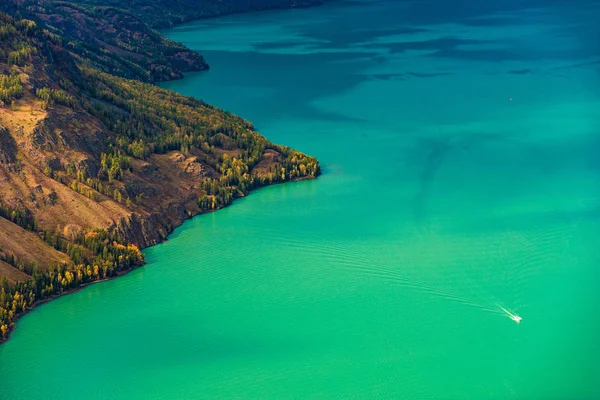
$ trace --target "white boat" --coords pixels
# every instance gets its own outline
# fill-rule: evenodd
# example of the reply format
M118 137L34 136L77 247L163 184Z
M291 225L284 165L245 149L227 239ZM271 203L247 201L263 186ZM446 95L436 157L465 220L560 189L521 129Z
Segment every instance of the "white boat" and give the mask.
M518 324L521 322L522 318L523 317L517 316L519 315L514 314L503 307L501 306L499 307L514 321Z

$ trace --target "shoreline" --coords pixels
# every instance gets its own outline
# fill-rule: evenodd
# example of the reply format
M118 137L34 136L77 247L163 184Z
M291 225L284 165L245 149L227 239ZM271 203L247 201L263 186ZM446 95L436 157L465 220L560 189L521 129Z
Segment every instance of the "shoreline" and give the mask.
M316 165L318 169L316 174L313 178L307 176L293 179L286 181L273 183L257 187L249 191L247 195L234 198L231 203L214 209L189 214L185 214L181 220L177 219L171 221L165 236L157 241L147 245L139 245L140 251L145 249L166 242L176 228L180 227L184 222L200 215L215 212L234 204L236 200L242 197L246 197L256 191L269 186L284 184L308 180L316 179L323 173L319 164ZM17 324L21 317L36 309L37 307L63 296L73 294L91 285L118 278L136 269L146 265L145 259L143 264L130 268L126 270L118 271L115 276L83 284L79 286L63 292L40 300L37 300L24 311L16 315L12 325L8 326L8 330L5 337L0 336L0 346L8 341L14 332ZM308 5L301 7L282 7L268 8L259 10L236 12L201 18L195 18L188 20L166 27L157 29L160 35L164 37L163 32L188 23L225 17L230 15L256 13L275 11L293 10L300 8L310 8L324 5L321 2L320 4ZM177 81L181 81L187 78L183 73L182 77L170 80ZM185 73L200 73L207 70L199 70L197 71L189 71ZM161 88L160 84L169 81L160 81L153 84ZM136 215L132 212L131 216ZM158 214L152 214L153 217Z
M61 297L74 294L92 285L110 281L121 277L131 272L147 265L145 259L143 264L130 268L126 270L118 271L116 275L108 278L82 284L70 290L65 291L37 301L23 312L17 314L13 325L9 327L7 334L5 338L0 337L0 346L9 341L16 329L17 324L22 317L39 307ZM142 250L159 245L169 240L169 236L186 221L190 220L198 216L217 212L223 209L234 205L236 200L247 197L251 194L267 187L317 179L318 177L322 175L322 171L319 166L319 171L314 178L308 177L303 177L283 182L278 182L258 187L249 191L248 195L235 198L230 204L211 210L196 213L185 217L178 225L173 225L171 230L167 234L164 240L154 244L139 248Z

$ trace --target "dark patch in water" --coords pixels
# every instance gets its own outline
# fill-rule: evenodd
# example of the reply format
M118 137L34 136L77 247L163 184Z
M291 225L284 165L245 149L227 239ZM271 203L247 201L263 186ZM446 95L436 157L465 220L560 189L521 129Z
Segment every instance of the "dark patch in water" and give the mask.
M366 64L370 63L370 59L356 60L356 53L277 54L252 51L246 52L212 51L205 51L205 55L217 73L213 72L211 76L211 85L219 85L223 89L211 100L218 106L227 107L232 111L251 119L259 129L262 121L275 116L321 120L347 122L361 121L360 115L348 115L322 109L312 104L316 100L332 96L347 91L369 79L368 75L360 74ZM236 103L231 101L231 93L235 93L240 87L250 91L255 86L259 94L262 87L272 87L273 91L257 98L261 106L253 109L251 114L236 108ZM170 82L162 86L172 88L190 95L196 94L192 90L188 93L187 89L195 86L189 84L181 88L179 82ZM236 74L226 74L222 72L232 69L231 65L243 65L248 64L257 67L252 70L236 70ZM280 101L281 98L287 98L285 102ZM315 86L315 80L320 83ZM193 74L186 75L191 78Z
M414 162L423 165L419 177L419 188L414 198L413 203L414 217L417 222L421 222L426 218L428 201L431 195L431 189L437 175L445 160L452 151L457 150L465 152L470 151L484 143L498 141L506 140L507 134L490 133L483 132L475 134L474 133L437 138L422 139L416 146Z
M322 49L335 48L350 48L354 46L359 46L359 43L363 43L375 40L377 37L392 35L403 35L427 32L430 30L422 28L406 27L388 28L384 29L375 27L377 28L354 29L356 26L344 26L350 22L344 22L339 29L332 31L329 25L316 26L310 33L304 36L308 38L320 41L316 44Z
M498 16L486 16L484 17L468 18L461 20L462 24L473 27L481 27L500 26L504 26L509 24L514 23L515 18L511 18L504 16L500 17Z
M374 78L381 80L405 80L407 75L403 74L395 74L389 73L391 74L376 74L370 75Z
M382 43L374 42L363 45L366 48L378 48L385 47L393 54L402 53L409 50L421 50L442 51L454 49L460 45L480 45L488 42L468 39L461 39L449 37L444 38L438 38L430 40L420 41L410 41L394 43Z
M557 71L562 70L579 68L592 66L600 64L600 61L596 60L592 61L582 62L581 63L573 64L565 66L557 67L550 69L550 71Z
M427 205L431 190L431 186L444 160L451 149L450 138L438 140L423 140L418 146L417 153L424 154L424 163L419 178L419 188L413 200L413 205L415 220L421 222L425 218Z
M376 55L371 58L372 61L378 63L383 63L387 62L388 58L388 57L381 55Z
M512 70L508 72L509 74L520 75L528 74L534 72L530 69L521 69L517 70Z
M419 78L429 78L443 76L452 75L452 73L445 72L439 73L421 73L409 72L405 75L408 75Z
M535 59L537 57L532 54L526 54L522 52L517 53L516 51L491 49L485 50L462 50L454 48L452 49L447 49L441 50L435 53L435 57L440 57L454 59L459 59L475 61L500 62L503 61L518 61Z
M405 80L411 78L430 78L442 76L452 75L452 73L445 72L441 73L421 73L409 72L407 73L388 73L376 74L370 75L374 78L382 80Z
M257 43L253 45L255 49L259 52L263 50L270 50L287 49L292 48L296 46L305 46L308 48L313 48L317 49L320 47L318 43L310 42L267 42L265 43Z

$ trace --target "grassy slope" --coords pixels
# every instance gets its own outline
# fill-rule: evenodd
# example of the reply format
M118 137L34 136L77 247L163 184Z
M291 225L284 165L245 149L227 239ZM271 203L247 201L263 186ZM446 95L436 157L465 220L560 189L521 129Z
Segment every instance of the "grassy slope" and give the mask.
M23 280L28 278L28 275L9 264L3 261L0 261L0 274L7 278L8 282L13 283L17 281Z

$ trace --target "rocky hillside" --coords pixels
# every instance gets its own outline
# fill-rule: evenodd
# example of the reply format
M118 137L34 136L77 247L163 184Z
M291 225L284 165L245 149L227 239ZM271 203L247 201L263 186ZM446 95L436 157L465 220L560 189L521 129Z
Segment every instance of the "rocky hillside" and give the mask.
M94 63L85 62L57 35L31 21L0 12L0 339L5 339L16 318L39 301L94 281L117 275L143 263L139 248L161 242L174 227L192 215L221 208L253 189L267 184L317 177L320 167L315 159L283 146L273 144L257 133L249 122L199 101L134 80L128 80L97 70Z

